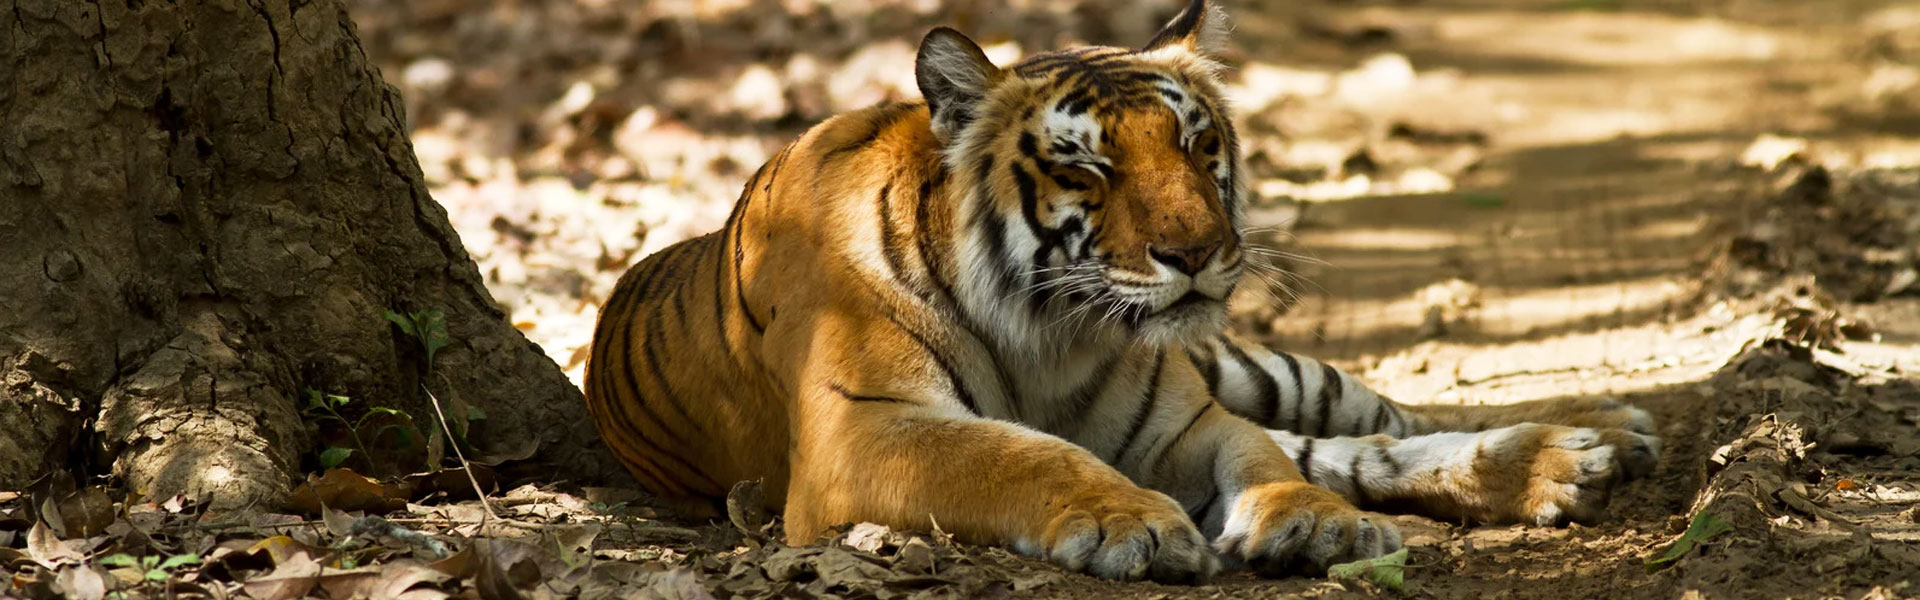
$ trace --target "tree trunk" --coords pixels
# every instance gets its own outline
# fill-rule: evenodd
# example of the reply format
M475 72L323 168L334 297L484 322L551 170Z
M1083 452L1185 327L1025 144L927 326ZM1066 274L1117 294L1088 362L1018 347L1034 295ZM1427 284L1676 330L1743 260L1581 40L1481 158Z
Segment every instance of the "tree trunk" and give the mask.
M558 367L505 321L439 205L429 197L407 136L402 101L363 54L353 26L339 0L203 0L159 1L0 0L0 142L0 360L0 489L16 488L53 468L108 472L147 497L210 497L218 506L277 505L310 462L314 429L301 414L303 389L313 388L407 411L425 424L434 413L420 386L484 409L487 419L471 435L477 447L520 448L537 441L538 453L523 463L551 476L593 481L622 476L595 437L580 397ZM451 339L424 377L426 353L381 316L386 311L443 310Z

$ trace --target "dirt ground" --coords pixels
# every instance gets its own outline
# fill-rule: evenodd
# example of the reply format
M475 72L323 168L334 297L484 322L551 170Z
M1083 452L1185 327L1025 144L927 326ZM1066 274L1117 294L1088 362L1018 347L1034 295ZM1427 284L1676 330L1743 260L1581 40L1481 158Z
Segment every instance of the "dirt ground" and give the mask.
M995 549L950 545L935 537L856 529L837 544L800 549L759 542L759 524L680 521L622 490L519 489L508 516L542 526L475 528L473 502L408 506L394 520L479 558L442 587L462 596L1224 598L1280 597L1695 598L1920 598L1920 65L1920 4L1880 0L1305 0L1285 3L1228 3L1237 21L1228 86L1262 197L1253 225L1276 228L1264 241L1297 255L1284 289L1249 288L1235 305L1235 325L1282 348L1330 360L1404 403L1501 403L1553 397L1616 397L1653 411L1666 447L1656 473L1619 491L1604 523L1564 528L1474 526L1397 516L1410 548L1401 592L1354 580L1226 575L1201 588L1101 582ZM577 379L597 309L621 271L649 252L717 227L750 172L811 122L882 99L913 96L912 46L928 25L953 24L977 36L998 61L1074 41L1137 43L1174 3L737 0L703 2L352 0L361 37L406 98L422 167L493 290L521 328ZM385 539L386 559L445 557L365 530L366 516L328 516L287 535L318 552L358 536ZM1648 567L1699 522L1729 527L1675 560ZM266 569L226 555L223 570ZM6 504L0 495L0 535L10 538ZM526 581L522 561L548 577Z
M1586 528L1470 527L1402 516L1412 549L1406 594L1439 597L1912 597L1919 593L1920 401L1911 379L1920 365L1920 301L1913 280L1920 181L1920 6L1867 1L1427 0L1415 2L1311 2L1238 6L1230 88L1265 203L1254 223L1282 229L1270 242L1302 255L1286 290L1252 290L1237 304L1236 323L1281 347L1333 360L1404 402L1492 403L1561 396L1614 396L1654 410L1668 447L1658 472L1615 497L1610 521ZM494 286L527 331L576 376L596 306L621 270L649 251L717 226L739 182L777 146L818 118L884 98L911 96L911 44L924 26L951 22L977 34L999 60L1069 41L1134 39L1169 3L1020 3L994 10L970 4L750 2L642 6L622 15L615 1L553 8L506 4L488 18L417 11L398 18L384 1L363 0L362 31L409 94L423 163ZM1312 579L1265 581L1234 575L1196 589L1095 582L979 548L939 555L999 575L962 575L920 591L950 596L1018 589L1016 596L1092 598L1390 595L1365 584ZM672 548L720 595L823 591L817 574L786 581L752 574L775 550L741 554L693 545ZM1663 571L1644 567L1705 510L1736 528ZM547 53L507 56L484 45L560 34L580 27ZM1801 206L1824 173L1823 205ZM1812 354L1780 338L1829 344Z

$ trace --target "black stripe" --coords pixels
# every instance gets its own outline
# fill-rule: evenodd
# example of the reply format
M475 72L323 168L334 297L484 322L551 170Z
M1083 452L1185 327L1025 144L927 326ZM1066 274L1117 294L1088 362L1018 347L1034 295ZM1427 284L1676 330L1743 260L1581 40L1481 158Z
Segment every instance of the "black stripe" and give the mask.
M636 266L635 270L640 272L640 276L633 282L632 292L639 298L652 298L657 284L667 277L670 271L667 266L672 255L682 250L682 243L676 243L660 250L644 259L640 265Z
M628 349L631 344L631 335L619 335L621 344L610 341L607 359L613 361L616 368L612 373L622 378L618 381L610 380L605 383L607 391L616 392L620 389L630 390L634 396L617 403L622 408L619 412L628 429L635 434L631 439L651 447L651 455L668 459L679 465L682 472L694 476L707 483L709 489L719 488L717 483L683 459L648 439L648 434L625 408L629 406L638 408L674 447L688 447L686 441L665 425L665 421L650 405L640 393L638 380L633 371ZM615 327L622 333L631 329ZM618 356L612 354L612 350L619 350ZM668 466L655 464L664 469Z
M893 103L872 109L877 113L870 116L869 124L872 129L861 138L835 148L826 153L819 162L823 164L831 163L840 154L857 151L871 144L888 128L910 111L908 109L917 108L917 104L905 103Z
M1171 443L1166 446L1169 451L1173 448L1178 446L1184 438L1203 416L1209 411L1219 406L1218 403L1208 400L1189 418L1176 435Z
M910 286L908 275L904 266L903 250L897 242L897 231L893 224L890 203L890 194L893 187L893 181L889 180L879 193L878 206L883 256L893 277L901 284Z
M916 226L914 236L917 240L921 259L928 277L949 305L954 304L953 295L935 234L930 226L931 212L935 189L944 189L946 171L942 168L936 168L932 175L921 184L915 212Z
M834 391L848 400L856 402L910 403L907 399L885 396L880 396L858 395L852 393L838 383L835 383L830 385Z
M676 279L681 282L671 290L674 313L680 331L685 332L689 330L685 298L692 289L690 278L681 279L682 271L689 269L698 269L700 259L705 255L694 248L703 250L712 238L707 235L682 242L691 247L677 256Z
M1112 370L1125 358L1125 353L1115 352L1103 360L1080 386L1065 396L1073 409L1066 411L1071 417L1080 418L1094 401L1099 397L1099 393L1109 381Z
M1322 386L1318 395L1319 409L1318 421L1315 428L1318 433L1318 437L1326 437L1329 433L1328 422L1331 416L1331 408L1333 403L1341 399L1343 387L1338 371L1329 365L1322 363Z
M735 224L734 241L734 273L736 301L749 324L757 334L765 334L765 327L753 312L745 297L743 275L744 246L741 242L742 232L749 197L743 199L738 209L741 213L741 219ZM762 193L771 194L779 173L792 152L794 145L789 143L775 158L762 186Z
M1133 445L1142 431L1155 400L1158 385L1165 358L1164 350L1156 352L1155 362L1140 402L1131 418L1128 432L1115 455L1114 463L1125 456Z
M991 199L993 195L990 180L995 160L991 155L983 158L978 168L977 183L980 191L975 215L976 225L984 229L981 233L986 236L989 257L994 263L994 281L1004 286L1008 283L1013 270L1008 254L1004 219L996 212Z
M1020 199L1024 221L1035 237L1041 240L1044 247L1049 236L1049 229L1039 220L1037 187L1035 181L1025 168L1016 163L1009 166L1013 175Z
M1304 479L1310 483L1314 483L1314 476L1312 468L1313 453L1316 440L1310 436L1303 439L1303 445L1300 454L1295 460L1296 464L1301 472Z
M1357 502L1362 505L1369 505L1373 503L1369 493L1362 485L1360 479L1360 473L1363 457L1367 454L1356 449L1354 456L1350 463L1348 477L1350 485L1354 491Z
M614 391L629 390L634 396L630 404L637 406L661 435L680 445L686 442L665 425L665 421L646 401L640 393L638 379L634 372L631 357L633 311L640 299L637 287L623 287L615 292L615 300L603 309L603 317L612 316L617 320L605 324L596 335L597 341L604 340L606 345L595 349L590 356L609 363L601 366L609 368L614 380ZM640 272L642 278L628 283L638 285L659 272L657 263L629 273ZM628 419L629 423L642 437L646 435L636 420Z
M749 306L744 293L744 282L742 278L743 270L744 246L735 241L733 258L736 302L749 324L756 333L764 334L765 328Z
M1102 232L1102 228L1096 224L1090 228L1088 234L1083 237L1081 241L1076 259L1083 260L1093 258L1092 247L1099 242ZM1083 208L1090 212L1100 209L1097 204L1083 203Z
M657 418L646 405L644 399L636 396L629 402L619 402L620 407L616 409L611 408L607 414L616 418L623 426L615 431L621 438L635 445L634 452L622 452L633 457L632 465L644 467L665 486L673 487L683 493L693 493L688 483L698 484L704 482L707 490L715 490L718 486L712 479L678 455L666 451L665 447L648 438L646 431L638 426L627 406L638 406L658 423ZM614 384L609 380L603 379L601 385L603 392L610 390ZM648 458L663 458L670 461L672 465L650 460Z
M1379 461L1388 469L1391 479L1397 479L1403 475L1403 466L1393 457L1385 446L1376 446L1375 451Z
M1371 431L1361 432L1357 432L1357 435L1368 435L1383 432L1387 421L1387 408L1384 400L1376 404L1376 412L1371 425Z
M724 293L724 273L726 269L725 259L728 231L716 232L717 237L709 268L712 274L713 292L709 300L713 308L718 340L725 356L733 358L735 350L733 348L727 321L728 307Z
M1222 336L1219 340L1236 363L1247 372L1247 376L1254 383L1256 394L1256 408L1261 411L1256 422L1263 427L1275 427L1274 422L1278 415L1280 404L1278 386L1272 375L1230 340Z
M1277 353L1288 369L1288 376L1292 383L1293 393L1292 397L1295 403L1292 418L1286 429L1293 432L1304 435L1304 409L1306 404L1302 374L1297 359L1285 352Z
M596 393L588 395L590 409L598 406L597 417L615 421L612 433L631 432L631 436L621 435L622 440L630 437L640 445L646 445L655 455L660 452L646 438L626 406L638 403L644 412L645 406L638 401L626 402L620 396L615 381L618 374L630 374L630 370L614 368L620 365L612 355L612 348L622 329L619 325L636 296L628 287L616 286L616 291L603 309L595 336L588 366L590 383ZM622 462L629 466L629 471L646 470L661 487L672 487L684 494L685 488L672 481L659 471L657 466L644 460L645 454L631 452L607 439L610 449L626 458ZM656 488L656 493L673 491ZM630 283L629 277L622 277Z
M1190 348L1186 350L1187 358L1200 369L1210 397L1219 398L1218 390L1221 374L1221 369L1216 356L1209 356L1203 357Z
M1056 110L1071 116L1076 116L1085 114L1095 101L1094 95L1084 89L1075 92L1058 104Z
M1074 179L1072 177L1060 174L1050 169L1047 173L1048 177L1053 181L1055 185L1063 189L1073 191L1083 191L1091 189L1090 186ZM1065 167L1068 168L1079 168L1077 167Z
M743 275L744 245L740 243L738 230L736 230L733 257L733 272L735 299L740 311L756 333L764 334L765 328L753 313L745 297Z
M947 377L950 385L963 405L973 414L983 416L977 405L975 400L966 383L959 375L946 356L937 351L935 346L913 328L908 326L890 313L887 318L897 327L903 331L922 348L925 353L931 358Z
M662 338L664 330L660 322L661 310L650 311L648 322L647 342L644 352L648 367L664 396L663 400L676 412L683 422L697 433L704 435L704 428L685 410L681 398L674 389L671 381L662 366L658 352L666 345L666 341Z

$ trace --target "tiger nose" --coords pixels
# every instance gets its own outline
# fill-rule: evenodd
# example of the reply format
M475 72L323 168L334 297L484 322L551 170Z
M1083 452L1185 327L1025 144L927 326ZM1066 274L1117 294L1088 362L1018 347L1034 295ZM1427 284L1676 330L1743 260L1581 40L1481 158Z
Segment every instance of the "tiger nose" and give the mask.
M1220 245L1217 241L1193 246L1170 248L1161 248L1150 244L1147 250L1153 259L1178 270L1190 276L1197 274L1219 249Z

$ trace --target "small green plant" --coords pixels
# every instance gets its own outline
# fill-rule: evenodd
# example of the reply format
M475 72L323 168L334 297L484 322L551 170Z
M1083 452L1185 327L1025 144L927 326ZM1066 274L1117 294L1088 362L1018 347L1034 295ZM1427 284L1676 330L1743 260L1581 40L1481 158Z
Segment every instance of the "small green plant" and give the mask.
M1403 547L1393 553L1369 559L1365 559L1328 566L1328 577L1340 579L1365 579L1384 588L1398 592L1404 590L1404 572L1407 567L1408 549Z
M368 446L359 433L370 420L380 415L388 415L398 418L400 422L385 424L375 430L372 437L376 440L391 431L399 433L401 448L410 448L422 436L416 428L401 423L412 423L411 417L402 411L385 407L372 406L358 420L348 420L340 410L352 402L350 398L309 388L305 391L308 403L303 411L319 420L336 422L346 429L354 447L329 446L320 452L320 461L323 468L331 469L339 466L356 452L368 457Z
M470 420L485 419L485 413L454 398L454 414L460 425L457 431L448 418L440 400L423 381L420 386L435 411L435 428L427 443L430 468L436 468L443 457L439 440L443 438L459 460L489 518L497 518L490 504L485 501L486 493L473 474L471 466L462 449ZM422 375L433 375L434 358L437 350L446 346L450 339L443 313L437 310L419 311L404 314L390 309L384 312L386 319L420 342L427 355Z
M1664 568L1715 538L1733 530L1733 526L1713 515L1702 512L1694 517L1683 534L1658 557L1650 560L1646 564L1646 571L1651 572Z
M385 318L400 328L402 332L418 340L425 350L427 368L430 372L436 352L448 344L450 337L445 323L444 314L439 310L419 311L405 314L389 309L384 312Z
M200 564L201 558L194 554L187 554L171 556L164 559L156 555L145 556L137 558L125 553L104 556L100 561L103 565L138 569L143 571L143 581L165 581L172 575L172 571L183 566Z
M420 343L426 354L424 374L433 375L434 360L438 350L448 345L450 338L443 312L438 310L416 311L405 313L389 309L384 312L385 318L399 328L402 332ZM448 417L445 429L450 433L449 444L455 446L464 445L471 448L466 439L471 422L487 419L486 413L478 407L464 404L455 399L453 403L453 414ZM429 445L436 448L432 455L439 456L438 443L442 436L436 431L427 437ZM440 429L437 417L430 430ZM432 464L429 468L435 468L439 464Z

